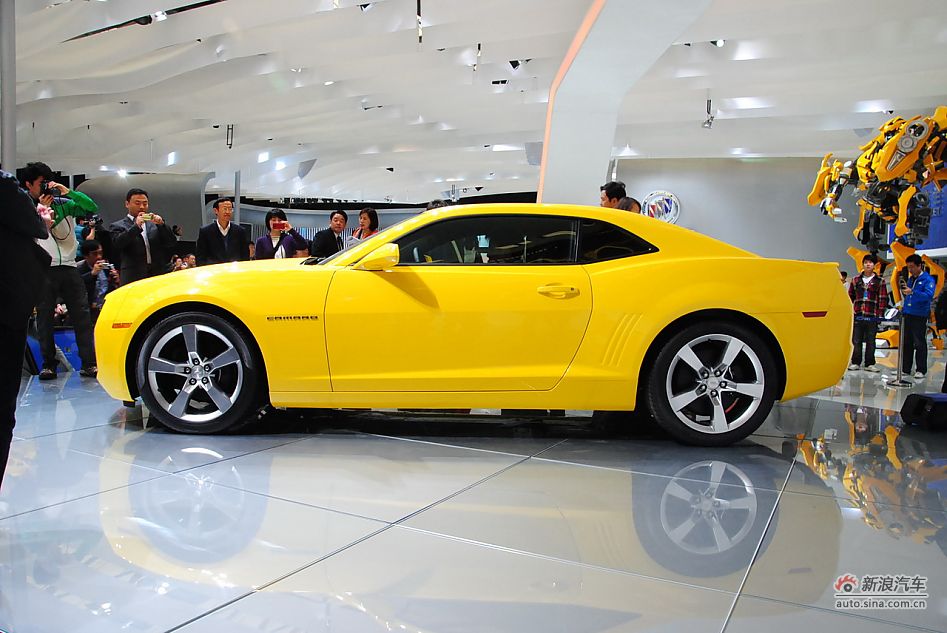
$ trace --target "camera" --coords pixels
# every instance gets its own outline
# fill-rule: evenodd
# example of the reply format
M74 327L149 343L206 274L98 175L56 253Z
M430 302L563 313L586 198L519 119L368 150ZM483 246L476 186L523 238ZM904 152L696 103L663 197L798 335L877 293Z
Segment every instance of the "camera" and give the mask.
M282 231L286 231L289 227L289 222L285 221L272 221L272 228L276 230Z
M51 187L49 181L44 180L41 185L40 191L40 195L55 195L58 191L55 187Z
M102 217L98 214L94 214L87 216L87 222L90 227L96 227L102 225Z
M153 213L141 213L140 216L143 221L152 221L153 217Z
M114 265L110 263L106 262L102 262L101 265L102 270L110 271L114 269Z

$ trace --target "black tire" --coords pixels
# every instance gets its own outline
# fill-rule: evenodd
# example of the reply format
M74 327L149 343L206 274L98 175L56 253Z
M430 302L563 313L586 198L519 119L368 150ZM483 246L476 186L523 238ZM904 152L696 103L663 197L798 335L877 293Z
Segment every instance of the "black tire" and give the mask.
M261 405L262 366L245 340L245 335L226 319L208 313L188 312L163 319L151 328L138 354L136 366L136 379L142 401L156 420L172 430L184 433L210 434L238 430L254 421L253 411Z
M763 340L749 328L725 320L690 325L671 338L658 353L646 382L647 404L657 423L680 442L699 446L724 446L745 438L758 428L769 414L778 394L778 372L773 352Z

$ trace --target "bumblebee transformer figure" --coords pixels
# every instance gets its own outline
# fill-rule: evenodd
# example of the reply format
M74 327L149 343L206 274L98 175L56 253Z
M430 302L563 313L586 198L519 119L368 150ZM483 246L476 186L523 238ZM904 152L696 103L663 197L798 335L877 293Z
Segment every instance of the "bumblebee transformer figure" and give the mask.
M947 170L944 163L947 144L947 106L939 106L931 117L916 116L908 120L895 116L880 127L878 135L860 148L861 153L856 159L843 163L833 159L831 153L825 156L807 201L811 206L819 206L823 214L839 222L846 222L837 204L845 188L854 185L858 198L859 218L853 234L866 250L853 248L848 250L859 269L863 255L889 249L894 253L895 267L891 283L896 301L901 301L898 278L906 260L928 236L932 213L929 196L921 189L932 184L939 190L947 180ZM888 225L894 225L894 241L888 244ZM925 263L933 270L940 267L924 256ZM942 275L938 280L937 294L943 286Z

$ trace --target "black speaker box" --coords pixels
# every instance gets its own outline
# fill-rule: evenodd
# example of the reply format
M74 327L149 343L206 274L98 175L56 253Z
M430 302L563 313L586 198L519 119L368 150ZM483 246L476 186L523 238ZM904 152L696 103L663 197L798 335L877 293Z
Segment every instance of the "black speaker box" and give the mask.
M925 394L912 394L907 397L901 410L901 415L904 422L910 424L916 424L924 427L937 428L947 427L947 393L929 393Z

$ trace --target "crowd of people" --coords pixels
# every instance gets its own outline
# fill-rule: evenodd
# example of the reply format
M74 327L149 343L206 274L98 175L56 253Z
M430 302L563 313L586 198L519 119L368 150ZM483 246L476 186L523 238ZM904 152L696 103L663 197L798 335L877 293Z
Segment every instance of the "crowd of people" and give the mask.
M937 329L947 329L947 293L942 292L934 305L937 280L925 269L922 257L915 253L906 258L906 266L897 276L900 294L903 298L901 305L901 352L899 360L902 374L920 380L925 378L929 369L927 336L929 320L933 310ZM878 267L880 263L879 257L869 253L862 258L862 271L851 280L843 270L841 280L846 287L853 307L854 321L852 341L853 352L848 370L853 371L862 369L877 374L875 342L880 323L886 319L886 312L893 299L889 293L887 285ZM947 393L947 375L940 391Z

